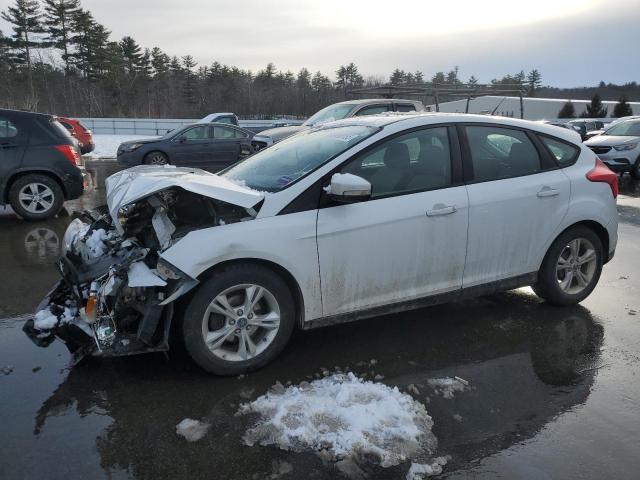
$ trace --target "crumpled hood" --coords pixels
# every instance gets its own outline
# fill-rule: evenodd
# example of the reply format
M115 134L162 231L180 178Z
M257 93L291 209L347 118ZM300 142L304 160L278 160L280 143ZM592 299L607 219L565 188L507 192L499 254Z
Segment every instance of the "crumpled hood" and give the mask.
M118 212L120 208L162 190L173 187L178 187L188 191L245 208L251 208L264 199L264 194L237 184L225 178L200 169L183 167L142 165L127 169L110 176L105 180L108 209L118 231L122 233L120 224L118 220Z
M629 143L636 143L640 141L640 137L634 136L622 136L602 135L598 135L585 141L585 146L615 146L624 144Z
M259 132L256 136L263 137L269 137L276 143L294 134L309 128L301 125L296 125L294 126L287 126L283 127L273 128Z

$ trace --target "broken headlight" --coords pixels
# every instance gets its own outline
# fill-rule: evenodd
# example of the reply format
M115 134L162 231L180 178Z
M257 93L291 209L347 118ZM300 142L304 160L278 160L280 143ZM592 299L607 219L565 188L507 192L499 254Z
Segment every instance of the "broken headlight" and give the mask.
M67 254L70 251L72 251L74 245L81 233L82 232L88 230L88 225L79 219L74 219L69 225L66 230L64 235L62 248L63 250L63 255Z

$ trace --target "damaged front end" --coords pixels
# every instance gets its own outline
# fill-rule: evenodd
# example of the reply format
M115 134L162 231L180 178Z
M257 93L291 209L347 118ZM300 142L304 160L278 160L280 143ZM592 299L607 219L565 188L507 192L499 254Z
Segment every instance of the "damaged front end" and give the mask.
M72 354L74 364L86 355L109 357L168 350L170 328L174 310L174 302L197 285L198 281L170 264L161 257L162 252L172 246L191 231L254 219L262 195L200 170L156 167L138 167L118 173L107 179L107 207L95 212L88 212L71 222L64 236L64 253L56 264L62 278L40 304L34 317L26 322L23 329L36 345L46 347L56 338L64 342Z

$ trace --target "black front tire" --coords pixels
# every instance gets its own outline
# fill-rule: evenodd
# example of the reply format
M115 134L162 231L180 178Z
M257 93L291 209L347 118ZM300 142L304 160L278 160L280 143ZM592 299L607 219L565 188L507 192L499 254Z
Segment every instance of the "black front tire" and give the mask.
M293 297L289 288L282 278L266 267L250 264L241 264L226 267L212 275L208 280L201 285L186 307L182 327L182 333L186 350L194 361L205 370L216 375L236 375L250 372L259 369L274 360L288 343L295 325L295 306ZM228 361L214 355L205 343L202 332L204 314L210 303L222 292L231 287L242 284L255 284L263 287L273 294L280 308L280 325L276 336L265 350L253 357L247 360Z
M531 287L537 295L553 305L564 306L575 305L589 296L597 284L601 274L603 263L603 247L599 236L591 229L585 226L576 226L562 233L553 243L549 249L543 261L541 268L538 273L538 282ZM583 290L575 294L571 294L561 289L558 279L556 270L561 253L570 242L579 238L587 239L594 247L596 258L596 269L590 281Z
M62 189L58 182L48 176L39 174L28 174L17 179L11 186L9 192L9 201L14 211L25 220L30 221L35 221L46 220L54 217L60 210L64 202L64 194ZM53 195L53 200L50 207L45 210L37 212L29 211L21 204L19 197L21 191L29 184L38 184L43 185L50 189Z
M146 154L144 158L144 164L149 165L166 165L170 163L168 157L165 153L158 151L153 151Z

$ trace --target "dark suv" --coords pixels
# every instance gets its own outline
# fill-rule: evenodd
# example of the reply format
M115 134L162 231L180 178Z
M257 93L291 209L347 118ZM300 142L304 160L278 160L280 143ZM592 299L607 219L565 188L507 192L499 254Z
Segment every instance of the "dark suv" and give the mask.
M63 126L53 116L28 112L0 109L0 204L10 203L15 212L26 220L40 220L50 218L57 214L65 200L77 198L83 193L83 175L77 164L80 158L77 143Z

